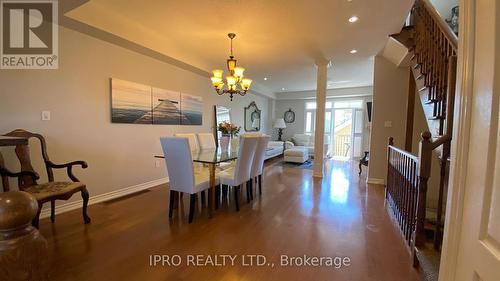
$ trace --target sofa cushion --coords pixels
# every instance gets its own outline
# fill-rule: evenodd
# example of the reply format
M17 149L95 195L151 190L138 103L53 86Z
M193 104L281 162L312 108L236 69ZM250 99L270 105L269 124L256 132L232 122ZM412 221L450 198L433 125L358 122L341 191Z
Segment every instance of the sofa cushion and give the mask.
M268 143L268 147L282 147L284 146L284 142L282 141L269 141Z
M311 136L303 134L295 134L292 139L292 141L295 145L300 146L305 146L309 145L311 137Z

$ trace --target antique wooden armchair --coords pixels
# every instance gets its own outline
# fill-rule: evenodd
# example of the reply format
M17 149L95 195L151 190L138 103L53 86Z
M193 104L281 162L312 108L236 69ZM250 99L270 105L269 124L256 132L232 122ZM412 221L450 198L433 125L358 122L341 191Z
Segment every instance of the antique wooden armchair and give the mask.
M76 161L64 164L55 164L49 159L47 151L46 142L43 136L39 134L29 132L21 129L18 129L4 135L5 136L25 138L27 139L34 138L39 139L41 146L41 150L48 178L48 182L43 184L37 184L39 177L32 167L29 150L29 146L23 145L17 145L15 151L21 165L21 172L15 173L8 171L0 160L0 174L3 184L4 192L9 191L9 184L8 177L14 177L18 179L18 184L19 190L27 192L31 194L37 199L39 208L36 216L33 221L33 226L38 227L40 213L44 203L51 202L51 221L55 222L55 200L68 200L75 192L80 192L83 200L83 208L82 213L85 224L90 223L91 219L87 214L87 207L89 198L89 194L84 183L81 183L73 173L73 166L78 165L85 169L88 165L83 161ZM67 174L71 181L67 181L63 182L54 180L53 169L60 169L65 167Z
M365 150L364 155L359 161L359 175L361 175L362 171L362 165L367 166L368 166L369 162L369 153L370 152L366 151Z

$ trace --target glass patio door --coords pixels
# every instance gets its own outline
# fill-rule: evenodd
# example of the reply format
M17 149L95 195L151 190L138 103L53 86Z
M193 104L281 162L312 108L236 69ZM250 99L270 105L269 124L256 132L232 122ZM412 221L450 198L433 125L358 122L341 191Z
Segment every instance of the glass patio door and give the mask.
M351 158L352 150L352 144L353 122L353 110L348 108L344 108L340 109L333 109L333 116L334 118L332 134L333 143L331 155L333 158L341 160L347 160Z
M333 108L333 126L331 135L332 141L331 156L339 160L348 160L354 158L358 158L362 156L363 144L363 109L353 108Z
M364 123L363 125L364 118L364 114L363 109L354 109L354 118L353 123L354 123L352 135L352 148L353 146L351 158L359 158L363 156L363 135Z

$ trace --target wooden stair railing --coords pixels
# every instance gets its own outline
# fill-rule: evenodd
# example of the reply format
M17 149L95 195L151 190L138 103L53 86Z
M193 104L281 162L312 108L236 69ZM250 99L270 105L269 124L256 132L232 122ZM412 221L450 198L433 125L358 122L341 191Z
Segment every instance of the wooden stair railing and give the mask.
M414 53L413 60L414 64L412 68L415 76L423 85L420 89L422 101L432 107L432 115L427 117L438 122L437 131L433 132L435 136L428 145L420 148L432 151L426 154L432 155L433 150L440 149L440 166L441 166L438 203L434 241L434 248L439 251L442 237L442 223L444 196L448 174L447 169L447 161L450 155L450 148L453 125L453 113L455 96L458 40L455 34L448 25L440 16L429 0L416 0L410 17L413 28L413 37L414 47L409 49ZM421 160L421 165L428 166L430 173L431 158L426 162Z
M413 238L416 226L417 212L417 207L419 192L419 158L408 152L394 146L393 137L389 138L388 153L388 167L386 191L386 199L392 211L393 217L400 227L401 232L409 247L413 247Z
M388 147L388 168L386 192L386 199L413 254L414 264L418 265L417 251L425 246L425 231L424 227L426 218L427 183L431 173L431 163L434 150L439 150L441 171L440 175L439 194L434 240L434 249L439 250L441 245L442 233L443 204L446 200L444 196L448 176L447 169L447 163L450 156L450 148L453 125L453 115L455 95L457 60L457 37L437 12L429 0L416 0L410 15L410 26L405 26L400 33L392 36L407 47L412 54L411 69L415 81L415 85L428 121L430 131L423 132L419 147L419 153L416 157L409 152L395 147L391 137Z

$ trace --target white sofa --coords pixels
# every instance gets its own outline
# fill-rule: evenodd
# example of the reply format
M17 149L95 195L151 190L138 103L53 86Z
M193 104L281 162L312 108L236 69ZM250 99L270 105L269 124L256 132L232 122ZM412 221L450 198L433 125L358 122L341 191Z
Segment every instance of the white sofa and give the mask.
M294 145L290 143L285 144L285 142L281 141L269 141L265 154L265 160L278 156L283 154L286 146L287 147L289 148ZM248 132L242 134L243 137L248 136L261 136L266 134L255 132Z
M303 148L307 151L309 156L313 156L314 154L314 135L300 134L294 134L294 135L291 139L287 144L291 147L298 147ZM324 153L327 154L329 142L327 136L325 136L324 145Z
M284 142L282 141L270 141L268 144L265 154L265 160L275 157L279 155L283 154L284 150Z

